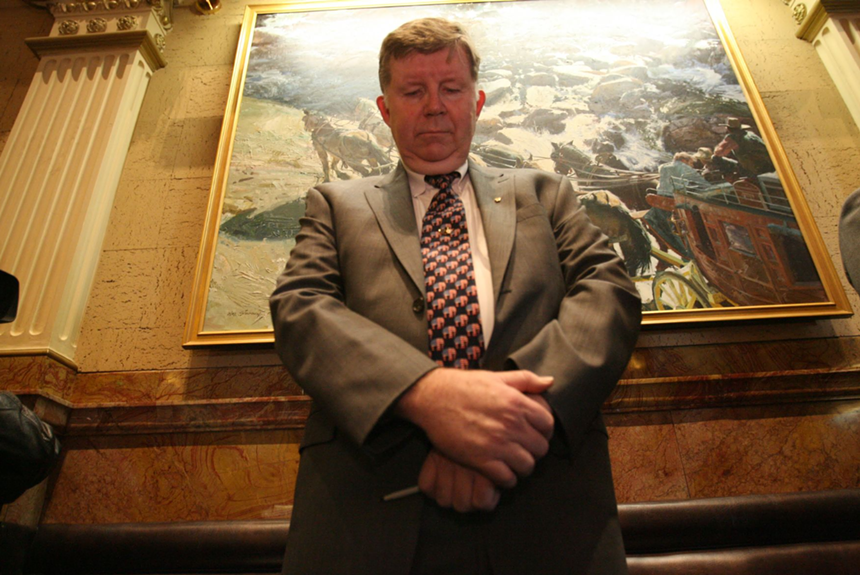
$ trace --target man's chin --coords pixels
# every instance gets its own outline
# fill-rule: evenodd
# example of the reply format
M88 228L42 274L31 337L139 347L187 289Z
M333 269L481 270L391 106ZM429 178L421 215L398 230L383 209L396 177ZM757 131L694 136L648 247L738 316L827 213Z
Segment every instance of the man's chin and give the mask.
M402 158L405 165L415 172L425 175L432 175L449 173L458 169L466 161L467 157L459 154L438 157L430 155L426 155Z

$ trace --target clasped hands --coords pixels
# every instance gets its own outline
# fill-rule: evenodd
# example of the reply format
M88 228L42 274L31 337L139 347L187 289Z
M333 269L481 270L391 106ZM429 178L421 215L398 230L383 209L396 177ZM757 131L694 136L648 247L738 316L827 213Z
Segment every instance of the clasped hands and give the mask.
M423 429L434 446L423 465L418 480L419 489L443 507L451 507L460 512L479 510L490 511L498 504L502 490L516 486L518 478L527 476L533 471L536 461L547 453L554 426L552 411L541 394L552 385L552 378L539 376L529 371L492 372L480 370L468 371L440 367L425 375L402 396L395 411Z

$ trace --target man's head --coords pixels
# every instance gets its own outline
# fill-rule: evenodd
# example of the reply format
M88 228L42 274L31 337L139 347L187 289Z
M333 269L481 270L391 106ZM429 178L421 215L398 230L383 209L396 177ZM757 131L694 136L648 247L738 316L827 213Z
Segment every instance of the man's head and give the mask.
M729 117L724 125L725 125L729 133L736 132L740 132L745 131L750 129L750 126L742 123L740 119L735 117Z
M458 24L436 18L427 18L406 23L385 38L380 53L380 84L384 94L376 100L384 121L389 125L403 161L410 169L423 174L437 174L450 172L461 166L468 156L476 121L485 100L484 94L476 89L479 58L463 28Z
M480 62L480 58L466 31L460 24L439 18L424 18L405 23L386 36L382 44L379 55L379 77L380 87L384 95L391 80L390 62L394 59L402 59L415 53L428 55L444 49L451 50L462 48L469 61L472 80L477 82Z
M679 161L692 167L695 162L695 158L691 154L684 152L677 152L673 157L674 161Z

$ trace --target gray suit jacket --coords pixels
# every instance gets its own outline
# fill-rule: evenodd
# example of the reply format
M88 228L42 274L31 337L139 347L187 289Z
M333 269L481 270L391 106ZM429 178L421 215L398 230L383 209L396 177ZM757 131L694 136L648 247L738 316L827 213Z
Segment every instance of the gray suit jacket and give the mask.
M429 359L419 238L405 171L401 167L387 176L318 186L308 192L306 215L289 262L270 300L278 351L288 369L315 401L306 427L285 568L285 573L407 573L415 546L423 496L382 503L382 495L414 484L430 444L419 429L390 415L390 408L404 391L436 365ZM626 365L636 340L641 312L638 295L617 255L581 209L568 179L541 171L484 169L470 164L470 174L489 246L495 301L495 327L481 363L488 370L524 369L556 377L547 397L559 423L553 453L540 461L533 475L505 494L497 510L485 517L494 563L499 573L624 573L624 565L604 428L598 411Z
M856 289L860 290L860 189L853 192L846 200L843 206L839 226L839 236L840 246L844 268L850 282Z

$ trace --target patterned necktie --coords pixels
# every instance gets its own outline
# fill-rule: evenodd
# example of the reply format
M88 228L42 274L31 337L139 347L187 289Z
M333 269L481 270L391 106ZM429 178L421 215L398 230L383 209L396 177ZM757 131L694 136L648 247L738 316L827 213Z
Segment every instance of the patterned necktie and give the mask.
M438 365L463 369L477 369L484 347L474 270L464 207L462 202L452 188L452 182L460 176L457 172L448 174L425 177L425 181L439 190L433 198L423 219L421 237L421 250L425 273L426 303L430 349L429 355Z

